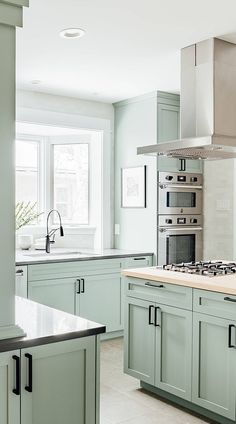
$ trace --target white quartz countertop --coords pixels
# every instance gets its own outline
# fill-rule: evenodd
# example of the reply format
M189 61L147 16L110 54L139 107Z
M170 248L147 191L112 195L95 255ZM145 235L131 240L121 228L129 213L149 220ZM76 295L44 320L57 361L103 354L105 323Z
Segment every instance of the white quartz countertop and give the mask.
M170 271L159 269L156 267L147 267L145 268L129 269L121 271L123 275L129 277L133 277L148 280L159 282L168 283L184 286L205 290L224 293L229 294L236 295L236 274L221 276L210 277L190 274L179 272Z
M117 258L137 256L142 256L153 255L153 252L145 252L125 250L113 249L93 250L70 248L72 249L65 249L55 248L51 249L51 253L47 254L45 251L33 250L24 251L22 250L16 250L16 265L23 265L60 262L82 261L102 259Z
M16 323L23 329L27 336L21 338L0 340L0 352L5 351L18 349L56 342L66 340L96 335L105 332L106 328L103 324L96 323L80 317L54 309L21 297L16 297L15 311L16 315Z

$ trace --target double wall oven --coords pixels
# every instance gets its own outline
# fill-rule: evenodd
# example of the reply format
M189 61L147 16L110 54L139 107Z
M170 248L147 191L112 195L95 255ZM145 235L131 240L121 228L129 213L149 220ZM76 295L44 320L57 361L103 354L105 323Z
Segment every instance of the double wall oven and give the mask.
M189 173L175 173L159 172L158 177L158 261L158 265L195 261L202 260L202 175Z

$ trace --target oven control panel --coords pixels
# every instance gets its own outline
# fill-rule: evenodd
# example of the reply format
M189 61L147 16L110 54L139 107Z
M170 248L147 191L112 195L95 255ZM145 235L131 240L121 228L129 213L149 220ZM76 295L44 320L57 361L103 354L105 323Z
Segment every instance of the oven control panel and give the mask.
M180 184L178 185L184 184L184 185L188 184L189 185L202 186L203 181L203 177L202 174L186 173L181 172L179 173L159 172L158 175L158 183L161 184Z
M168 227L189 226L202 226L202 216L200 215L180 215L182 216L176 215L159 215L158 218L158 226L161 227Z

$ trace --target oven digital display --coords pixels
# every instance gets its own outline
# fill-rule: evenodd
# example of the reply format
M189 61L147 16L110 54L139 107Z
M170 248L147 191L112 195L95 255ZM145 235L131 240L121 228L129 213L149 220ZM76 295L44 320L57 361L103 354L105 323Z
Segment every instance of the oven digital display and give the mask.
M186 218L177 218L177 224L186 224Z
M173 192L169 191L168 193L167 191L167 207L173 208L177 207L182 208L195 208L196 206L196 193L194 192Z

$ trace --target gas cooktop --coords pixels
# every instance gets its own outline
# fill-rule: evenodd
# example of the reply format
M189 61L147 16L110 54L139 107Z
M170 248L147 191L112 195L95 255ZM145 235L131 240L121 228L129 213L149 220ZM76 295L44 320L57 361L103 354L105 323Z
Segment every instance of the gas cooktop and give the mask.
M175 264L171 264L163 265L162 269L169 271L173 271L192 274L211 277L218 276L226 275L230 275L236 273L236 262L211 261L200 261L196 262L182 263Z

